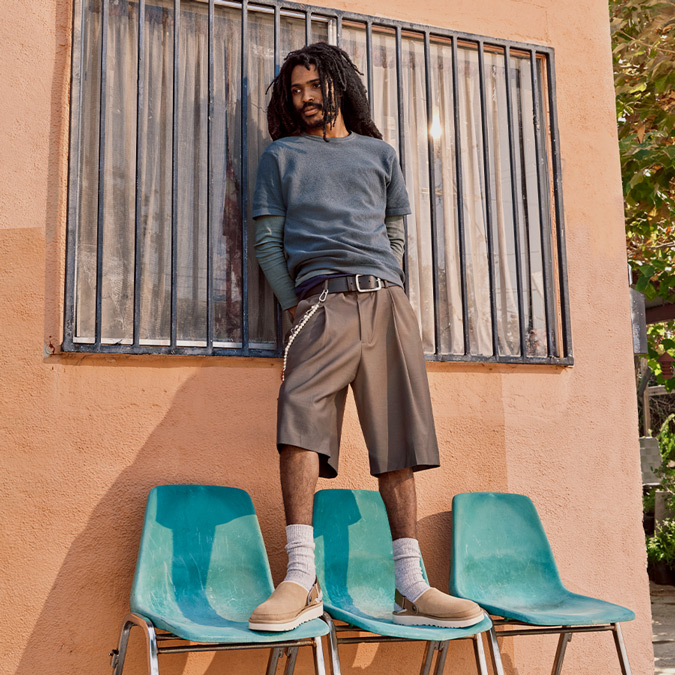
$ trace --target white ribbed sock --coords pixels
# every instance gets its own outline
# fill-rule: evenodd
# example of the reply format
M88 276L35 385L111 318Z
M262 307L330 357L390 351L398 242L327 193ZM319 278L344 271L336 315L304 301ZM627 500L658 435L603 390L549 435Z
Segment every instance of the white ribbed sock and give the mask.
M421 564L421 555L418 540L411 538L400 538L393 541L393 557L395 565L395 582L397 590L410 601L414 602L431 586L423 579Z
M294 582L302 586L309 592L313 586L316 576L316 572L314 552L315 546L313 536L313 526L304 524L291 524L286 527L287 544L285 548L288 554L288 562L287 573L284 581Z

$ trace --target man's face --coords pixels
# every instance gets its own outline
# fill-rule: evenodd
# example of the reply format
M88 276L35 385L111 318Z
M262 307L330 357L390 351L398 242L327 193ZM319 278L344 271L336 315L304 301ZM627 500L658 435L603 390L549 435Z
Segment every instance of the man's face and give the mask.
M308 68L303 65L296 65L291 72L291 94L293 104L301 120L303 127L308 131L322 129L324 116L323 107L323 101L318 73L316 68L313 64Z

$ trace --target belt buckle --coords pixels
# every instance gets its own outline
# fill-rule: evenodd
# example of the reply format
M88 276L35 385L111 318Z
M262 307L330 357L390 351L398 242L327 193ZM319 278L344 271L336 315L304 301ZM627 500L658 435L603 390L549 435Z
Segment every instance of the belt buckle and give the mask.
M369 276L371 275L357 274L355 276L355 282L357 291L361 293L380 291L383 288L381 279L376 277L378 285L374 288L361 288L359 282L359 277L365 276Z

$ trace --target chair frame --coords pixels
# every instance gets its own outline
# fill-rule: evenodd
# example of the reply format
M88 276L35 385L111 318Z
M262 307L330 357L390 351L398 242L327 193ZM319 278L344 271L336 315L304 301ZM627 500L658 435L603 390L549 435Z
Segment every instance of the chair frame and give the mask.
M571 640L574 633L602 632L611 631L613 636L620 664L622 675L632 675L621 629L619 622L614 623L572 626L559 625L551 626L532 624L504 618L499 619L493 618L493 626L521 626L524 628L494 630L496 637L507 637L527 635L545 635L558 634L559 638L552 671L552 675L561 675L563 662L568 644ZM493 651L493 646L490 642L490 651L493 665L496 669Z
M113 675L122 675L131 629L136 626L142 630L146 639L149 675L159 675L159 665L158 656L161 654L259 649L270 649L266 675L275 675L281 658L286 656L284 675L293 675L299 647L311 646L313 653L315 675L325 675L325 667L321 637L284 640L268 643L196 643L179 637L167 631L156 629L151 620L137 613L128 613L124 618L117 648L110 652ZM178 642L167 646L158 646L164 642Z
M339 644L409 642L418 642L422 641L405 638L383 636L342 621L337 626L331 616L326 611L322 617L330 627L329 640L329 650L332 675L341 675L338 648ZM430 675L435 655L436 657L433 675L442 675L450 642L462 640L472 640L479 675L489 675L482 639L483 632L476 634L453 640L435 641L426 641L425 650L420 675ZM487 636L493 668L496 675L505 675L496 638L494 627L490 627L489 631L484 631ZM354 637L338 637L338 633L354 633L366 633L366 635Z

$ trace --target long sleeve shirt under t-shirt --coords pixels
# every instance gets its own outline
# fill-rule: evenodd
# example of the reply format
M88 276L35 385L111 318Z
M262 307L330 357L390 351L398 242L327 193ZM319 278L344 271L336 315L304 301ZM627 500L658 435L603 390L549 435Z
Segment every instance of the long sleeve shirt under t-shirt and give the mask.
M266 149L261 158L253 201L253 217L257 220L256 249L259 262L284 310L298 303L294 288L310 278L333 274L370 274L396 284L404 283L401 265L404 243L402 216L410 213L408 196L394 149L384 141L351 132L347 137L329 139L305 134L276 140Z

